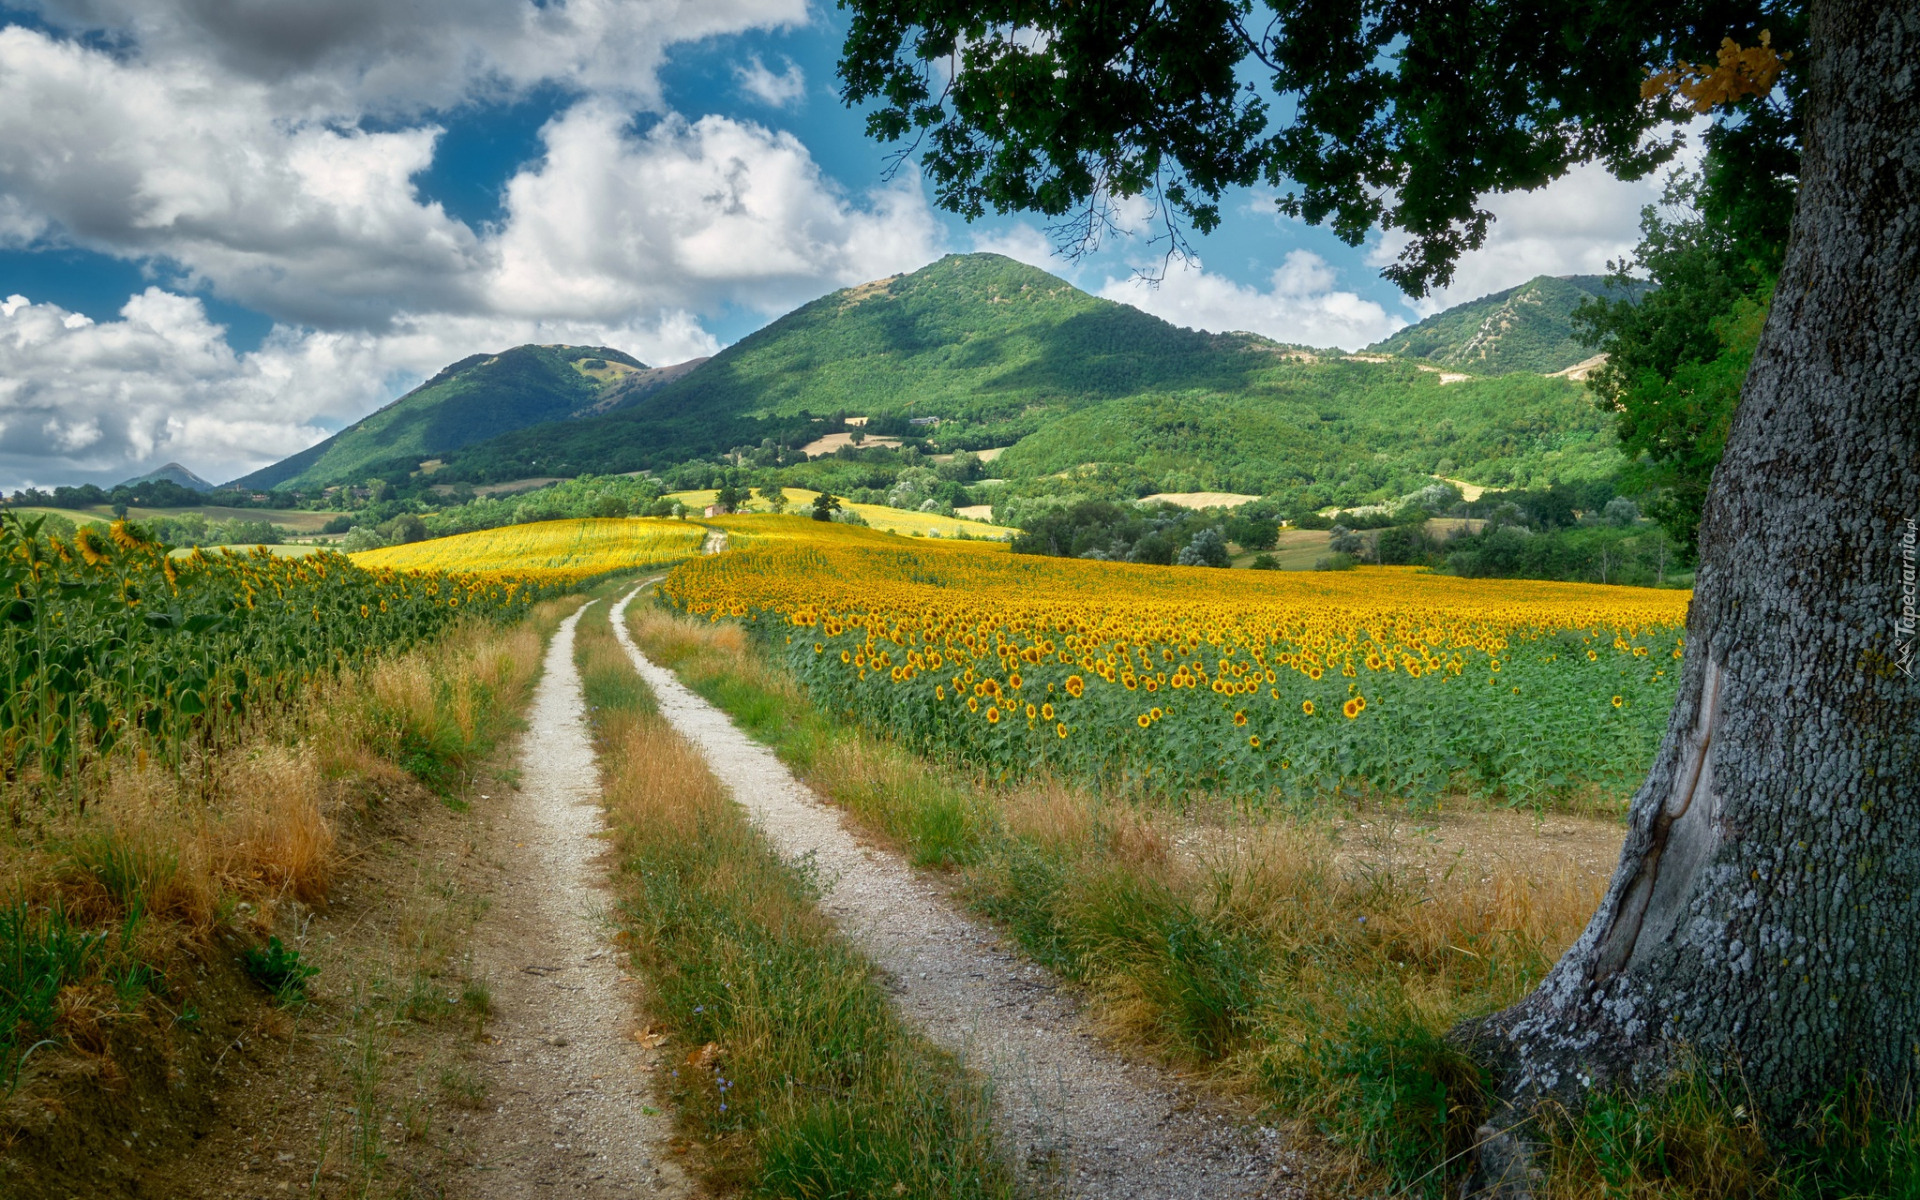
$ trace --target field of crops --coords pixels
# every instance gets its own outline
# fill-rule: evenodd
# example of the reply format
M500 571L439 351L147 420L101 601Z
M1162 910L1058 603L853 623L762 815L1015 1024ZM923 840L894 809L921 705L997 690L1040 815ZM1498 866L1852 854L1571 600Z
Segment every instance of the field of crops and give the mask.
M881 505L857 503L843 500L842 507L859 514L871 528L901 534L953 538L959 537L997 539L1007 537L1012 530L985 522L945 516L937 513L913 511ZM817 492L804 488L788 487L783 489L788 501L786 513L808 517ZM673 492L665 498L679 501L695 512L715 502L718 492L713 489ZM766 502L756 496L745 504L747 513L768 512Z
M696 553L707 532L699 525L681 521L638 518L557 520L510 526L372 550L353 555L355 561L365 567L462 573L508 571L539 578L555 584L572 584L620 570L638 569L676 561Z
M192 750L213 750L249 716L294 702L301 681L323 671L417 643L461 620L518 618L538 597L559 589L544 576L508 573L454 576L361 567L332 552L296 558L200 551L174 558L132 524L116 523L108 535L84 526L69 539L40 535L39 523L0 513L0 661L7 676L0 702L0 780L45 792L119 750L176 762Z
M768 517L726 518L735 550L678 567L661 587L668 602L689 613L743 620L772 643L820 702L931 753L957 755L1009 774L1041 768L1089 778L1132 777L1167 792L1204 787L1245 795L1309 796L1361 784L1422 798L1459 788L1521 800L1597 786L1617 798L1648 768L1675 693L1689 593L1547 582L1466 580L1389 567L1325 573L1234 572L1017 556L994 544L906 541L865 530Z

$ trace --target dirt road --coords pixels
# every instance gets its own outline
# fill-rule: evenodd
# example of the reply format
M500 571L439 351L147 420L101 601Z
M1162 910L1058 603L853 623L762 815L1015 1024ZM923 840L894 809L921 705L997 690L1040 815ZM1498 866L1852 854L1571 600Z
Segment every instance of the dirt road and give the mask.
M820 802L773 754L641 653L624 627L625 599L615 610L614 630L675 729L694 743L784 858L811 857L829 886L821 906L885 973L902 1012L928 1036L989 1074L995 1083L996 1117L1003 1143L1037 1182L1053 1184L1067 1195L1128 1200L1291 1196L1299 1167L1273 1131L1248 1127L1165 1072L1108 1051L1084 1025L1078 1006L1047 973L1010 950L993 930L962 916L896 856L859 844L835 809Z
M496 827L503 868L492 896L493 911L477 930L475 954L491 983L494 1015L487 1028L492 1050L479 1063L497 1110L473 1180L475 1196L484 1198L686 1196L697 1194L671 1159L669 1119L648 1104L650 1058L634 1039L636 995L609 938L599 834L602 828L596 769L573 652L576 612L553 637L522 742L520 788Z

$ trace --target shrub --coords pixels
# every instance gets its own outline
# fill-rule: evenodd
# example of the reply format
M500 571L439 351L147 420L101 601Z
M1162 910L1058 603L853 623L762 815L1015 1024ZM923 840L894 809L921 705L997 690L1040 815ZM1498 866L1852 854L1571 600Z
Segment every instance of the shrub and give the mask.
M1179 565L1188 566L1227 567L1231 564L1225 541L1218 529L1208 527L1199 530L1181 551L1177 561Z
M381 548L389 544L388 540L375 529L362 526L353 526L339 544L342 552L350 554Z
M250 977L273 994L281 1005L290 1004L304 998L308 979L319 972L319 968L301 962L300 951L288 949L277 936L271 936L264 947L251 947L242 952L242 964Z

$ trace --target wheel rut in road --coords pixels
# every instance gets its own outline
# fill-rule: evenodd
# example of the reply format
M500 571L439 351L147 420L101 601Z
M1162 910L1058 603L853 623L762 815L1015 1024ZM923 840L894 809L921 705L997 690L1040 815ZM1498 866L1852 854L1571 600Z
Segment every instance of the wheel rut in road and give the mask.
M481 1136L472 1193L482 1199L692 1197L701 1194L671 1157L671 1122L649 1106L651 1057L634 1039L637 991L609 937L599 793L596 762L585 719L583 692L572 654L578 611L552 637L521 743L519 789L495 824L494 852L502 863L491 911L476 933L475 958L489 979L495 1014L488 1024L490 1043L480 1062L497 1115Z
M769 749L737 729L726 716L645 656L633 641L622 617L635 592L623 599L613 612L615 634L656 697L662 715L696 747L784 858L813 861L825 888L821 908L885 974L900 1011L926 1035L990 1077L1001 1142L1029 1178L1070 1196L1118 1200L1187 1200L1299 1195L1301 1161L1275 1131L1253 1128L1163 1070L1108 1050L1088 1029L1079 1005L1050 974L1015 953L995 931L956 912L935 885L919 877L898 856L858 843L839 810L820 801Z

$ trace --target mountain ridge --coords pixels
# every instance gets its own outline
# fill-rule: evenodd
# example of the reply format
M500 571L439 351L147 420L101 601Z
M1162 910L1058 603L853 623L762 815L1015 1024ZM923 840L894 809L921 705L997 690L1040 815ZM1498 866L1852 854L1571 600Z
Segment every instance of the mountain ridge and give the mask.
M1168 389L1236 390L1288 348L1255 334L1213 334L1182 328L1127 305L1094 296L1050 274L1002 255L948 255L920 270L835 291L798 307L718 353L686 376L585 421L518 430L469 449L459 460L467 470L484 475L646 469L672 460L723 454L738 444L793 438L834 414L859 414L904 427L914 418L939 419L943 443L980 448L1012 442L1037 428L1042 418L1118 397Z
M1475 374L1495 375L1521 371L1551 375L1570 368L1591 356L1592 350L1574 338L1572 314L1587 298L1636 298L1645 291L1644 285L1619 285L1606 275L1540 276L1521 284L1444 309L1367 347L1362 353L1389 354Z
M786 464L804 459L799 450L859 415L865 435L918 440L932 452L1011 447L1004 464L1020 473L1047 474L1093 462L1124 462L1145 475L1219 476L1222 462L1254 456L1267 463L1227 491L1328 474L1362 443L1372 459L1448 461L1445 440L1465 437L1474 458L1603 453L1576 385L1563 378L1490 390L1479 386L1518 358L1559 370L1588 355L1569 339L1571 310L1604 280L1542 278L1447 310L1357 355L1292 346L1246 332L1218 334L1182 328L1002 255L949 255L919 270L844 288L797 307L709 358L655 369L605 347L527 347L460 359L374 417L246 480L312 485L411 475L428 458L440 459L435 482L487 483L505 479L623 473L725 458L749 447ZM459 438L391 437L402 415L420 424L427 409L460 416ZM1396 407L1453 430L1431 437L1393 426ZM1511 408L1512 444L1499 448L1502 405ZM1435 355L1473 381L1435 374Z
M231 482L230 487L318 487L347 482L392 469L402 461L410 470L421 460L442 456L513 429L564 419L589 406L625 376L650 370L644 362L611 347L527 344L493 353L477 353L455 361L411 391L309 448Z
M178 462L169 462L154 470L123 481L114 487L134 487L147 482L167 481L190 490L203 493L216 490L217 485L199 476Z

